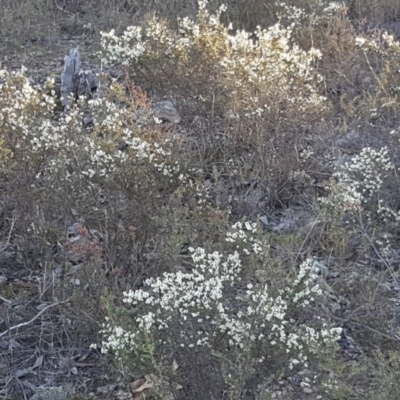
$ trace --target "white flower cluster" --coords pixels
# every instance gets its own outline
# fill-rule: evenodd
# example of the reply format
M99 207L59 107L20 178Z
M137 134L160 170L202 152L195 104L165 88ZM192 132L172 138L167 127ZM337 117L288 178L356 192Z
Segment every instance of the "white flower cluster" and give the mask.
M93 129L94 135L89 135L83 130L82 125L83 114L81 104L71 108L68 114L62 117L59 122L51 121L50 117L55 105L54 97L47 95L32 87L22 72L9 72L0 70L0 80L4 82L0 85L1 99L0 125L2 129L2 136L8 135L10 143L13 135L13 148L17 151L23 147L30 153L46 155L49 162L52 157L60 164L68 158L66 154L76 156L79 149L83 150L86 158L86 163L81 163L82 174L92 178L96 175L101 176L106 176L116 171L119 164L128 160L128 154L117 150L113 141L118 136L130 146L130 153L135 152L135 156L140 160L145 158L154 163L157 170L164 173L164 168L157 156L164 158L171 154L166 149L157 143L151 145L138 137L130 130L123 127L124 121L128 120L129 116L128 111L121 109L106 99L89 100L86 111L92 116L94 125ZM53 173L56 163L51 162L52 168Z
M305 285L305 289L299 291L295 294L293 298L293 302L301 304L303 307L310 304L310 300L314 299L316 295L321 295L322 291L319 285L314 283L317 279L317 271L314 265L314 259L309 258L300 265L300 269L298 275L293 284L296 288L301 284Z
M278 24L267 30L259 28L253 33L257 40L253 40L252 33L242 31L230 33L231 26L225 27L220 21L220 15L227 8L223 5L214 15L208 14L205 1L199 1L199 12L196 22L187 17L179 20L177 31L168 28L164 22L157 19L151 19L143 33L137 28L129 28L121 37L116 37L113 32L102 34L102 46L105 59L111 61L117 61L134 69L141 67L151 60L152 76L156 76L157 67L161 71L170 71L181 79L185 77L193 80L193 73L198 72L209 77L209 84L215 88L216 81L223 89L223 93L230 93L228 102L224 101L227 114L250 116L260 116L266 112L273 112L270 102L278 97L286 103L285 110L300 113L306 113L317 108L324 109L326 98L319 95L314 83L321 79L313 72L312 63L321 56L320 52L312 48L307 53L292 43L292 27L285 28ZM204 62L193 59L193 54L204 57ZM202 63L208 72L200 71Z
M6 70L0 70L0 120L1 136L10 146L14 152L18 152L22 145L28 144L29 151L35 153L41 151L46 151L54 147L55 143L60 140L61 132L52 125L49 121L49 117L55 105L54 98L32 87L29 81L24 74L24 67L21 71L9 72Z
M107 61L114 62L112 61L122 62L122 65L128 66L132 61L140 57L145 51L146 42L143 38L141 27L130 26L126 30L121 38L116 37L113 29L109 33L101 32L102 40L102 44L107 43ZM125 46L128 42L131 46Z
M225 257L219 252L207 253L203 248L191 249L194 267L191 272L164 273L161 277L145 281L147 288L123 293L123 302L132 306L135 314L133 340L128 345L125 332L110 325L102 330L105 337L104 351L111 350L115 344L117 357L122 346L118 341L122 331L127 353L135 350L135 335L152 335L155 342L160 341L158 345L174 342L176 346L188 348L201 347L211 348L215 351L229 352L228 348L236 349L235 353L256 348L258 353L256 359L261 361L274 356L274 351L290 354L289 369L298 363L307 364L307 353L314 351L321 342L331 342L337 339L341 329L331 329L322 324L319 330L296 322L291 315L293 308L301 308L307 306L322 292L316 281L316 270L313 259L309 259L302 263L297 276L292 285L273 294L277 290L270 290L265 283L247 283L243 292L237 293L233 289L237 283L241 281L242 262L237 251ZM241 233L244 229L255 234L257 225L247 222L235 224L232 232L228 234L227 241L246 240L247 235Z
M274 1L279 10L277 14L279 18L287 20L299 26L306 26L306 21L311 20L314 25L328 20L334 16L337 12L339 10L344 7L343 3L335 2L328 0L313 0L308 5L312 12L286 3L281 1Z
M232 231L226 233L226 241L232 243L236 243L237 250L242 250L248 256L251 252L257 255L263 253L263 243L259 240L252 236L248 237L248 232L253 234L257 233L257 224L246 221L245 223L239 222L235 223L232 227Z
M369 69L373 75L371 77L375 83L374 94L375 92L372 110L370 110L370 119L376 119L389 110L395 109L397 113L398 104L397 100L400 87L399 69L400 51L400 40L395 40L394 36L385 32L377 39L373 39L362 37L355 38L355 44L361 51ZM377 101L378 97L382 100Z
M280 1L275 1L275 5L280 9L277 14L279 18L280 17L284 16L283 17L296 24L303 22L306 18L307 17L307 13L302 9L298 7L289 5L287 3Z
M335 2L328 0L318 0L318 4L322 7L322 13L328 15L332 15L336 13L336 12L344 7L344 3L340 2Z
M131 347L135 341L135 334L131 332L126 331L120 327L113 327L109 318L110 317L106 317L106 322L102 324L102 330L99 332L107 332L108 334L107 339L103 341L102 346L102 352L107 354L110 350L118 357L122 356L127 347ZM96 347L94 344L90 347ZM110 335L110 331L112 334Z
M362 205L364 200L361 193L358 192L354 182L346 173L340 172L334 172L334 179L331 179L331 184L324 189L329 191L328 196L319 198L318 201L323 207L327 207L330 211L334 210L336 214L342 215L344 212L355 213L362 211L363 209Z
M350 163L346 163L344 167L349 175L354 177L355 183L358 189L364 197L369 197L379 192L383 182L383 178L387 177L384 173L394 168L388 156L388 150L386 147L381 149L379 152L373 149L367 147L362 150L360 154L354 157Z
M380 46L380 44L375 40L370 39L363 37L356 37L355 42L356 46L364 50L368 50L378 52L384 51L384 47ZM397 52L400 50L400 46L399 42L395 40L393 36L385 32L382 36L387 49L389 49L393 52Z
M328 196L318 199L322 205L330 207L336 210L339 214L343 212L356 213L363 210L363 204L367 203L372 196L378 193L381 188L386 172L392 169L393 165L388 156L388 148L383 148L379 151L369 148L364 148L359 155L354 156L351 162L343 164L338 171L333 174L332 184L326 188L330 191Z
M320 52L313 48L308 52L304 52L295 45L291 44L292 29L282 27L279 23L267 30L258 28L254 33L258 40L254 42L250 39L248 33L242 31L228 36L231 50L219 63L224 68L225 80L234 79L234 94L238 95L245 89L265 87L270 88L274 86L287 93L290 105L296 104L303 113L309 104L319 105L324 103L325 99L316 92L312 85L313 78L312 65L313 61L321 56ZM246 116L259 115L268 109L268 103L263 103L263 96L249 96L246 110ZM290 95L293 90L297 91L296 96ZM302 91L306 93L304 97Z
M377 212L380 218L386 223L391 222L400 223L400 211L397 211L397 212L390 207L384 204L384 201L381 199L378 204L378 208Z
M24 73L26 70L23 66L20 71L14 71L0 70L0 89L2 96L1 100L9 106L2 108L2 116L0 121L4 122L7 114L10 123L18 123L17 119L14 122L12 116L16 117L16 114L9 114L20 110L24 110L33 106L37 106L36 111L52 111L54 104L54 99L53 97L40 92L31 86L29 80L25 77Z

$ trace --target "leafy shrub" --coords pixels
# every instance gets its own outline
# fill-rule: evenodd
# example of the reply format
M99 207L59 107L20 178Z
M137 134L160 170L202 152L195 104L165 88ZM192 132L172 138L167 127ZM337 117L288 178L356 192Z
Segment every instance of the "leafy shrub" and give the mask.
M222 7L214 14L209 13L204 2L199 2L199 11L196 21L187 17L179 19L177 28L170 27L167 22L158 18L151 18L144 28L138 26L130 27L119 37L112 32L102 34L103 57L109 61L122 64L158 95L173 98L181 110L186 122L202 142L204 155L196 151L190 156L200 158L198 162L207 175L212 173L212 163L222 159L230 160L236 170L240 170L257 177L257 183L244 193L231 192L228 197L234 199L232 207L239 218L245 214L246 203L254 204L250 212L255 213L256 203L265 200L268 205L277 201L276 194L298 162L295 146L302 147L307 126L320 123L330 112L330 105L319 92L320 76L314 72L314 64L321 53L313 48L305 52L297 46L292 36L293 27L287 27L277 24L267 29L257 28L255 32L237 31L233 34L231 27L227 27L219 20L226 7ZM226 163L220 167L219 176L232 174ZM204 121L205 128L197 128L193 120ZM221 180L220 184L226 188L230 183ZM256 162L260 167L256 172L253 166ZM239 156L232 159L233 152Z
M278 24L267 30L259 28L254 32L254 37L246 31L239 31L234 34L229 33L232 27L226 27L219 21L221 13L227 9L222 6L214 16L207 11L205 2L200 1L197 22L187 17L178 20L178 30L169 28L166 22L156 18L149 20L145 29L138 27L129 27L121 37L116 37L113 31L102 34L103 55L108 60L122 63L143 78L162 93L199 100L205 104L204 111L209 115L220 112L224 115L240 116L265 115L266 121L281 113L285 120L298 116L308 116L325 108L324 99L317 92L314 85L317 79L312 72L312 63L321 54L314 49L303 51L291 43L291 29L282 27Z
M236 11L224 13L225 8L200 2L197 18L180 18L176 25L161 18L150 18L117 37L111 32L102 35L103 56L136 74L158 96L167 96L179 106L183 118L181 136L155 121L144 127L135 117L151 105L128 81L126 87L115 82L101 99L77 101L67 114L59 114L51 81L44 88L32 87L23 72L0 71L0 168L3 239L1 261L15 248L16 259L32 269L69 268L68 251L75 253L74 280L62 282L61 295L70 297L75 313L82 307L93 318L103 321L105 307L99 307L99 300L116 291L124 294L106 307L108 318L102 329L104 350L115 354L122 371L136 375L157 374L167 378L170 387L187 398L245 398L247 394L271 396L275 383L312 369L313 385L328 398L357 398L358 393L397 399L398 387L389 384L398 369L398 317L393 306L398 288L397 260L399 213L397 170L398 166L398 42L386 34L369 38L358 36L345 8L323 2L307 1L253 4L279 13L280 23L265 29L253 26L250 33L225 24L241 6L245 12L248 3L236 2ZM317 203L306 201L321 229L312 238L310 224L296 232L266 223L265 232L251 222L276 201L293 204L293 190L303 191L303 180L324 169L323 174L333 173ZM330 170L325 154L307 143L319 141L326 152L328 133L346 132L351 126L362 132L362 146L340 167ZM354 345L366 351L351 372L332 346L340 331L336 324L344 326L341 343L352 335ZM95 227L104 235L81 245L66 245L67 226L79 227L87 238ZM91 2L69 4L77 14ZM116 12L130 5L114 2ZM148 277L143 288L137 288L143 275ZM44 287L42 297L51 296ZM92 333L83 323L79 328Z
M242 398L247 390L254 391L258 384L265 383L266 376L270 384L281 376L289 376L300 368L307 367L310 359L314 361L338 338L341 328L331 328L322 320L317 320L311 325L302 320L302 315L322 292L316 281L316 270L312 259L304 260L296 275L282 287L269 285L267 280L260 277L268 270L268 247L264 237L257 235L256 224L238 222L227 235L225 240L231 244L232 252L225 255L217 251L208 254L203 248L190 249L193 265L191 272L164 273L162 277L147 280L144 289L125 292L123 300L127 305L118 318L113 311L102 328L103 337L102 351L114 353L125 369L144 371L154 373L159 367L166 377L174 359L191 375L186 394L191 398L202 398L206 395L215 396L217 390L223 388L230 393L230 398ZM207 387L201 380L208 373L195 367L194 359L205 360L212 365L218 365L220 383L214 388ZM253 265L260 279L248 280ZM176 376L169 376L173 382L185 384ZM217 373L212 369L211 374Z

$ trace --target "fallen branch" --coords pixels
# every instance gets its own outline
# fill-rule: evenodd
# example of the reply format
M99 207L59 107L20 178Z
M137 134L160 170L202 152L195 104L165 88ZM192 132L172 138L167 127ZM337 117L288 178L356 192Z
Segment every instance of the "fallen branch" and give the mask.
M5 244L1 250L0 249L0 253L4 251L5 251L8 246L10 242L11 235L14 228L15 221L15 217L14 215L12 221L8 236L7 240Z
M12 301L1 296L0 295L0 300L2 300L4 302L8 303L12 303Z
M38 318L45 312L49 309L56 306L66 303L70 301L68 298L67 300L60 302L51 304L46 307L40 311L37 315L27 322L21 323L12 327L11 327L2 333L0 334L0 338L13 330L15 330L24 326L26 326L30 324L36 320Z

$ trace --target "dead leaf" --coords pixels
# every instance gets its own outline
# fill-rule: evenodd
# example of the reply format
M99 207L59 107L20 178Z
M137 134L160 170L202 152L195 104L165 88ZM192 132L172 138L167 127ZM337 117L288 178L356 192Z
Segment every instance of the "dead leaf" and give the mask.
M82 354L78 354L78 355L74 357L74 360L77 362L82 362L86 361L86 360L90 354L93 354L89 351L87 352L86 352Z
M175 373L176 371L179 367L179 366L176 360L174 358L172 365L172 372Z
M38 368L38 367L42 365L43 360L43 356L39 356L36 360L33 366L32 365L32 369Z
M146 382L147 381L143 378L142 378L134 381L129 384L129 388L132 393Z
M133 393L140 393L147 389L153 388L153 383L148 381L146 377L146 380L141 386L134 390L133 389Z
M29 374L32 373L32 368L26 368L24 369L23 369L16 371L15 376L18 378L20 378Z
M146 395L146 391L144 392L138 393L137 392L134 396L133 400L150 400L150 397Z
M108 385L99 387L96 388L96 393L103 394L108 394L112 392L116 389L117 385L113 384Z

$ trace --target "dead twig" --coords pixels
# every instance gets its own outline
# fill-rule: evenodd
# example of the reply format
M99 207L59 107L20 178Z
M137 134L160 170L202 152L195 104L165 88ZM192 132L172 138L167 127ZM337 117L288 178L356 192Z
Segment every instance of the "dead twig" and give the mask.
M1 252L5 251L8 246L10 242L11 235L14 228L15 222L15 217L14 215L12 221L8 236L7 240L3 247L0 251Z
M12 301L1 296L0 295L0 300L2 300L4 302L8 303L12 303Z
M69 299L66 300L61 302L55 303L49 305L43 309L34 317L30 320L26 322L21 323L12 327L11 327L2 333L0 334L0 338L13 330L15 330L24 326L26 326L30 324L36 320L38 318L45 312L49 309L56 306L66 303L70 301Z

